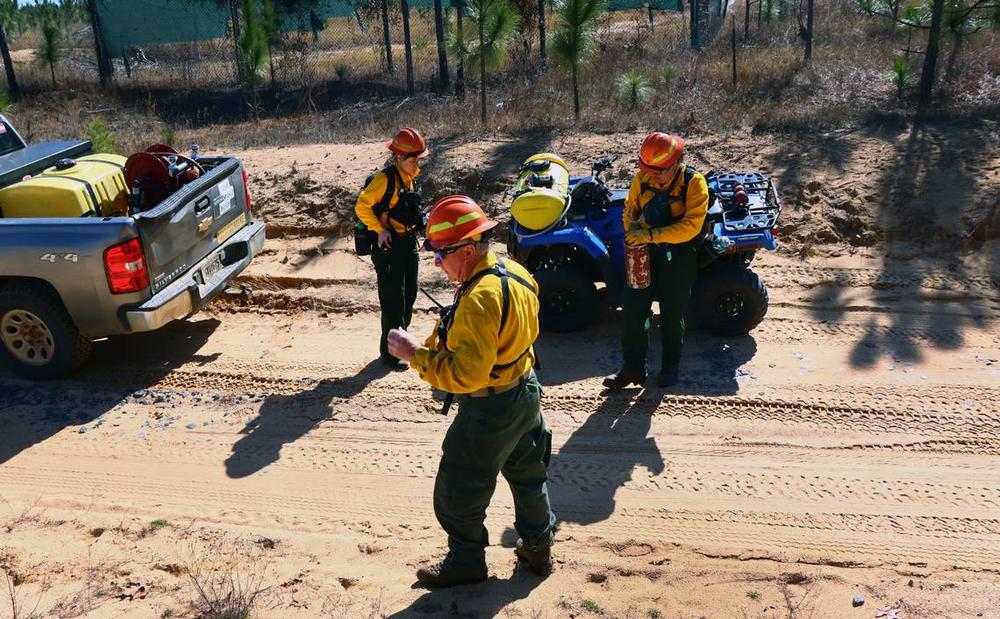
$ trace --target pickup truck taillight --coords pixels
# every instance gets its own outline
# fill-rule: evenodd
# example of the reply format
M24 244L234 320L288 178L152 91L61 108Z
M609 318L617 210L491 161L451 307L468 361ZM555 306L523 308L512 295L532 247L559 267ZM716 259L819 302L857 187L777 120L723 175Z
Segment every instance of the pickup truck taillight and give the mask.
M134 292L142 290L149 286L149 277L145 262L141 244L139 239L133 239L108 248L104 254L104 260L109 286L112 294L121 294Z
M248 182L248 175L246 169L242 169L242 174L244 183L245 193L246 211L251 212L252 205Z

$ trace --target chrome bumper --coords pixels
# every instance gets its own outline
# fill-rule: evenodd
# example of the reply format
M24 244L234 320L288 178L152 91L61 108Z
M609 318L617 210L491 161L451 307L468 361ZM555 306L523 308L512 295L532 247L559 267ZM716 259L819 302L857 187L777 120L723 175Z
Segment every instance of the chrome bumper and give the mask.
M169 285L139 307L127 310L123 316L130 332L139 332L155 330L176 319L183 318L195 312L224 290L228 283L244 270L263 247L265 239L264 222L252 221L223 244L195 265L183 276ZM223 266L207 280L202 279L203 268L221 255Z

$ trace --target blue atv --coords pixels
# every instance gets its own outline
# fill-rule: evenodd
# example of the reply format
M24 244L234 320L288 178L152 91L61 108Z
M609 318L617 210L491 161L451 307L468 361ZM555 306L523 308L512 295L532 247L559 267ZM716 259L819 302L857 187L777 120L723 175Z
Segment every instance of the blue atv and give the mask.
M569 177L569 202L563 216L541 231L529 229L511 219L507 251L533 273L540 287L540 320L543 329L558 332L571 332L586 328L596 320L601 304L596 283L605 283L607 306L619 307L625 285L624 230L622 215L627 189L610 189L600 175L610 168L617 157L604 157L593 163L590 175ZM688 307L689 320L707 332L728 336L746 335L761 322L768 308L768 294L762 279L749 268L757 250L776 250L775 227L782 208L774 183L760 173L707 174L710 204L698 251L699 271Z

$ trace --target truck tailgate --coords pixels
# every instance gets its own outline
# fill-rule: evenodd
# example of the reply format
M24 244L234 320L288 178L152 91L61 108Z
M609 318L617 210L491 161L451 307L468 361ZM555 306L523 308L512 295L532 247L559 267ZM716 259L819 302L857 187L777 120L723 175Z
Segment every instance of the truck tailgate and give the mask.
M241 162L236 157L200 158L206 174L184 186L154 208L133 216L139 229L153 294L157 293L187 271L248 223L251 217L248 209L245 179ZM201 275L207 279L224 266L220 259L219 264L208 264L201 268L207 272Z

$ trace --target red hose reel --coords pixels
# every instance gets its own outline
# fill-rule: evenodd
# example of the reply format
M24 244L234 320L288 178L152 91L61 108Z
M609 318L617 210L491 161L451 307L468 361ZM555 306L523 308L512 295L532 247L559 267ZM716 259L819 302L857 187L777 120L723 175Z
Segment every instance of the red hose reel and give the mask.
M143 152L132 154L125 163L124 172L126 182L130 192L130 204L132 212L141 212L157 205L186 183L195 179L205 172L202 166L192 159L180 154L170 146L162 144L154 144Z

